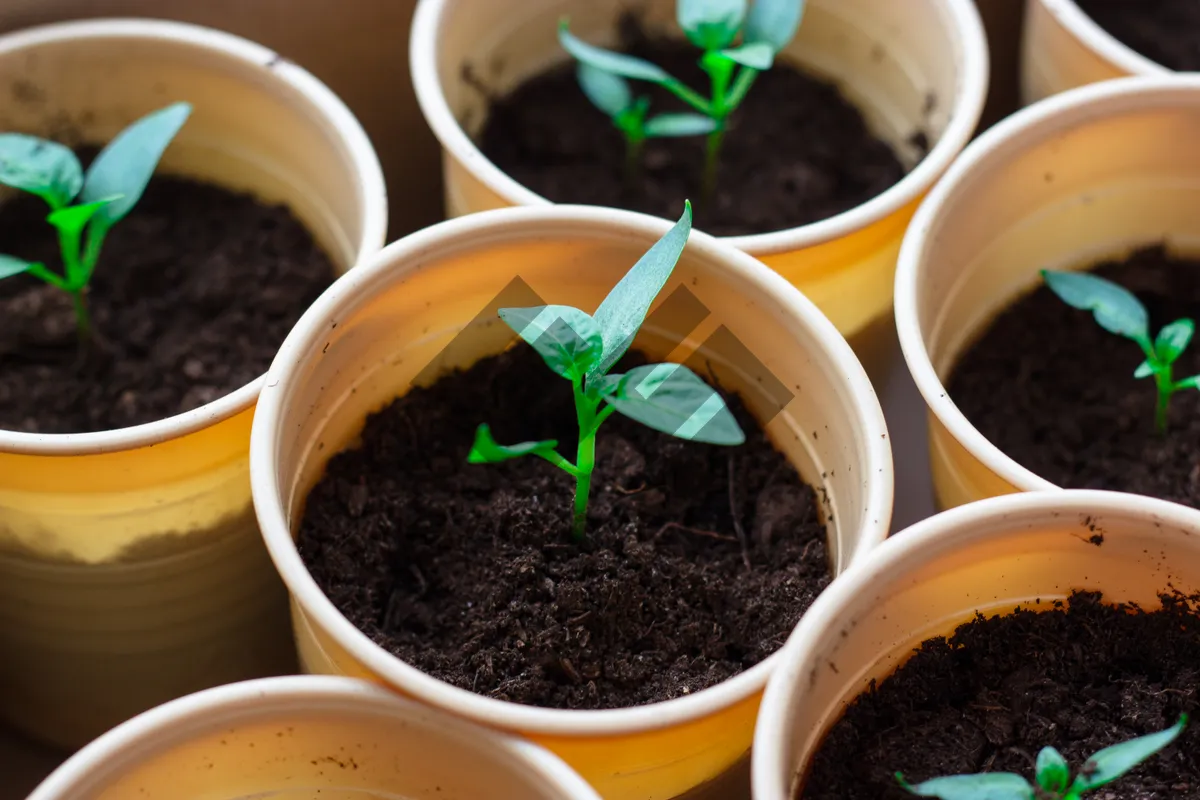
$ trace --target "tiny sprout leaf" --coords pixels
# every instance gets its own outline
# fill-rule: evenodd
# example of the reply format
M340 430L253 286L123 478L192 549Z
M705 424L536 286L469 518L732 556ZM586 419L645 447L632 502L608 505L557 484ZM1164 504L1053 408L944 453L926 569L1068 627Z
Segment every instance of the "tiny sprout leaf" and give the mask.
M1049 288L1064 302L1078 309L1092 311L1097 323L1106 330L1136 341L1146 350L1151 349L1148 315L1143 305L1133 294L1115 283L1091 274L1078 272L1058 272L1042 270L1042 274Z
M67 205L77 196L83 184L83 170L78 160L70 149L60 144L31 136L10 133L0 135L0 183L40 196L54 209Z
M1175 725L1162 731L1130 740L1101 750L1091 756L1080 770L1071 788L1071 792L1081 793L1103 786L1117 779L1173 742L1183 731L1187 723L1187 716L1183 714Z
M61 208L49 214L46 219L52 225L61 231L77 233L82 230L96 213L106 206L122 198L119 194L109 197L82 204Z
M119 195L120 199L107 205L96 214L95 220L107 228L125 217L139 201L165 150L192 112L188 103L176 103L147 115L123 130L102 150L88 170L81 194L82 202L91 202Z
M746 16L747 8L747 0L677 0L677 21L689 40L698 47L706 51L719 50L726 47L734 41Z
M692 214L690 202L685 201L685 209L680 219L665 235L648 250L603 300L593 316L600 329L603 345L602 357L588 369L587 378L593 379L605 374L627 351L645 318L654 299L662 289L681 255L691 232Z
M1038 785L1043 789L1056 795L1061 794L1066 788L1070 780L1070 768L1065 758L1055 748L1047 746L1040 751L1037 757L1035 772Z
M0 279L11 277L28 271L35 266L35 264L12 256L0 254Z
M537 453L553 451L557 445L557 441L551 440L528 442L507 446L498 444L494 439L487 424L481 424L477 429L474 443L468 458L469 463L475 464L496 463Z
M1166 364L1173 364L1188 346L1193 338L1195 327L1194 320L1184 318L1171 323L1160 330L1154 345L1155 354L1160 362Z
M761 71L769 69L773 64L775 52L769 44L763 42L747 43L735 48L721 51L722 55L737 63L747 67Z
M747 15L743 39L746 44L763 43L768 45L777 53L785 48L795 36L801 21L805 5L805 0L754 0Z
M684 137L711 133L718 128L718 122L707 116L684 112L678 113L666 113L653 117L646 122L645 132L648 137L664 138L669 137Z
M741 445L745 439L742 430L719 394L685 366L677 364L658 364L638 367L622 376L616 392L604 398L620 413L654 429L687 440L726 445Z
M1136 369L1134 373L1135 379L1141 379L1155 375L1156 370L1153 364L1148 360L1144 360Z
M541 355L546 364L556 373L571 380L581 380L591 365L600 358L603 348L601 333L595 321L584 312L569 306L548 305L536 307L499 309L499 316Z
M1175 389L1177 390L1189 388L1200 388L1200 375L1186 377L1175 383Z
M581 62L602 71L634 80L640 80L658 84L673 82L672 77L662 69L645 60L600 48L582 41L568 31L568 21L564 19L560 23L558 35L560 43L568 53Z
M615 119L634 105L632 90L627 81L618 75L605 71L587 63L580 62L577 71L578 82L586 97L599 109L610 117Z
M1036 791L1022 776L1012 773L986 773L935 778L912 786L905 782L901 774L897 772L896 777L902 787L911 793L918 796L937 798L941 800L1033 800Z

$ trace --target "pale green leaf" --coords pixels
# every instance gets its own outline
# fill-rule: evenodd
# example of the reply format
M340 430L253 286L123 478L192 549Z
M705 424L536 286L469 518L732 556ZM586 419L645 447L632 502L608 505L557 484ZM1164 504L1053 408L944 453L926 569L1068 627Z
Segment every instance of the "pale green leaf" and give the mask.
M81 198L84 202L91 202L110 197L120 195L120 200L110 203L98 212L94 219L103 226L110 226L125 217L139 201L165 150L190 115L191 107L188 103L177 103L147 115L123 130L103 149L87 171Z
M748 43L736 48L722 50L721 54L727 58L743 66L762 71L768 70L773 64L775 52L769 44L761 42Z
M635 57L607 50L587 43L569 33L567 20L563 20L560 24L558 35L559 40L564 49L577 60L598 70L631 79L645 81L657 84L665 84L673 81L670 75L660 68L649 62Z
M896 777L900 784L911 793L919 796L937 798L941 800L1032 800L1035 796L1034 788L1022 776L1012 773L983 773L972 775L964 775L936 778L914 785L907 784L899 773Z
M709 117L703 115L684 112L677 113L664 113L651 118L646 122L645 132L648 137L664 138L671 137L683 137L708 134L718 129L717 123Z
M728 46L733 42L741 28L747 12L747 0L676 0L677 20L684 33L693 44L706 51L719 50Z
M628 349L645 318L653 301L665 284L683 251L691 231L692 213L690 202L685 201L685 209L679 221L657 242L648 250L603 300L593 316L600 329L603 342L602 357L586 372L589 379L598 377L609 371Z
M743 39L744 43L764 43L770 46L775 53L782 51L795 36L801 21L805 6L805 0L753 0L746 19Z
M24 273L31 269L36 264L12 256L0 254L0 279L11 277L20 274Z
M1180 380L1174 384L1174 389L1200 388L1200 375L1195 375Z
M1185 318L1173 322L1161 329L1155 341L1154 347L1155 353L1161 363L1173 364L1188 346L1193 338L1195 327L1194 320Z
M83 185L82 168L77 158L69 148L55 142L21 134L0 134L0 183L40 196L55 210L73 201Z
M1040 751L1037 757L1035 771L1037 783L1043 789L1056 795L1061 794L1066 788L1070 780L1070 768L1065 758L1054 747L1046 746Z
M1062 300L1069 305L1078 309L1092 311L1095 319L1105 330L1136 341L1146 350L1151 348L1148 315L1143 305L1133 294L1117 284L1092 274L1080 272L1058 272L1043 270L1042 274L1049 288Z
M527 442L507 446L498 444L493 437L487 424L481 424L477 429L474 443L468 458L469 463L475 464L496 463L529 455L553 451L557 445L556 441L550 440Z
M1134 373L1135 379L1142 379L1154 375L1156 371L1155 366L1148 360L1144 360L1136 369Z
M594 105L610 117L615 119L632 107L634 103L632 91L627 81L618 75L603 70L582 61L578 66L577 75L579 83L585 95Z
M687 367L677 364L657 364L634 368L623 376L616 391L605 398L620 413L654 429L687 440L726 445L739 445L745 440L742 430L719 394Z
M1130 740L1101 750L1091 756L1080 770L1070 790L1082 793L1103 786L1119 778L1173 742L1185 729L1187 722L1187 716L1183 714L1175 725L1162 731Z
M549 305L529 308L505 308L499 310L499 317L535 349L554 372L571 380L580 380L600 357L603 350L603 342L599 327L588 314L572 307L559 305Z

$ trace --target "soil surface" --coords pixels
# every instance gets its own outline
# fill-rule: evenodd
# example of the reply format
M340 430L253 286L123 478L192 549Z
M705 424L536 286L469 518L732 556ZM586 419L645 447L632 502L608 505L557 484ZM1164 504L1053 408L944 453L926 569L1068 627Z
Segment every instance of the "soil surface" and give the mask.
M1114 37L1137 52L1158 63L1175 70L1184 71L1200 71L1200 4L1193 0L1076 0L1077 4L1098 24Z
M1200 623L1197 601L1166 596L1163 610L1147 613L1134 608L1103 605L1098 595L1077 593L1067 606L1041 613L1025 609L1009 616L978 619L959 628L950 638L930 639L894 674L854 702L823 743L800 796L808 800L871 800L912 798L891 777L898 770L914 783L935 777L982 772L1015 772L1032 780L1034 760L1043 745L1058 748L1075 771L1097 750L1172 726L1185 711L1195 720L1200 709ZM1194 800L1200 797L1200 725L1191 724L1177 741L1115 783L1086 795L1095 800Z
M492 101L489 117L479 139L481 149L490 160L519 183L554 202L621 207L675 220L686 197L694 203L697 227L715 235L742 235L777 231L825 219L862 204L897 183L906 172L892 148L869 132L859 111L830 83L804 74L780 61L757 79L738 111L732 116L721 153L717 191L711 200L701 195L706 136L647 140L639 172L633 180L626 179L624 136L580 91L573 62L528 80L509 95ZM708 77L696 64L701 52L685 41L648 37L628 18L623 26L624 50L653 62L707 96ZM681 101L657 87L639 83L637 91L653 98L651 114L688 110Z
M379 645L432 676L486 696L546 707L595 709L638 705L697 692L745 670L775 651L830 578L818 500L737 401L730 404L748 437L744 446L729 448L681 441L615 415L600 429L586 541L576 545L568 532L575 481L547 462L529 457L489 466L466 463L477 424L487 421L499 442L557 438L561 454L574 455L577 429L569 385L549 370L530 347L523 345L411 392L367 420L361 447L336 455L309 497L299 536L299 550L314 578L338 609Z
M249 196L181 178L155 177L137 207L108 234L91 286L89 304L94 334L90 346L81 350L70 300L67 294L23 274L0 283L0 428L37 433L73 433L113 429L154 421L202 406L262 376L292 325L334 278L334 266L301 223L283 206L267 206ZM4 205L0 218L0 251L43 263L61 274L56 234L45 220L47 206L39 199L23 195Z
M1005 309L958 363L947 383L950 397L982 434L1021 465L1059 486L1127 491L1200 507L1200 391L1181 390L1172 397L1168 434L1159 436L1154 427L1156 392L1153 379L1133 379L1133 373L1144 357L1136 343L1102 330L1089 313L1068 307L1043 285ZM1200 320L1200 262L1173 257L1160 247L1140 250L1127 259L1101 263L1095 271L1134 292L1149 310L1153 332L1182 316ZM1176 379L1200 373L1200 344L1194 343L1175 364Z

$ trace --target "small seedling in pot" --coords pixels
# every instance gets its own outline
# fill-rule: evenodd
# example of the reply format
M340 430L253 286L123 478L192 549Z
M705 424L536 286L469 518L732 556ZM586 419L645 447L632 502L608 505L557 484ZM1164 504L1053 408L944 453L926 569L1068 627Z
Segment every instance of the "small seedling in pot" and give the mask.
M1069 764L1056 749L1048 746L1042 749L1035 760L1035 785L1016 773L986 773L935 778L916 785L907 784L901 773L895 773L900 785L914 795L949 800L1078 800L1086 793L1115 781L1174 741L1186 727L1188 717L1183 714L1175 725L1165 730L1103 749L1092 755L1080 769L1072 782Z
M601 425L615 412L679 438L722 445L738 445L744 441L744 434L719 394L683 364L663 363L636 367L623 374L608 374L611 368L626 353L649 310L673 270L691 233L692 213L688 204L676 225L646 253L618 283L592 315L570 306L555 305L501 309L498 315L541 355L548 367L572 384L579 432L577 453L574 464L556 452L556 440L533 441L510 445L496 443L487 424L479 425L468 460L472 463L494 463L529 455L539 456L576 479L572 532L577 541L584 536L592 474L595 464L595 436Z
M570 33L567 19L560 22L559 39L565 50L582 64L578 75L584 92L595 105L609 116L626 137L628 163L636 163L644 139L654 136L708 135L702 192L707 199L714 191L720 152L730 115L739 107L759 74L772 66L777 55L794 37L804 11L804 0L677 0L676 20L689 40L703 51L699 64L710 79L708 98L700 94L649 61L590 45ZM626 79L660 85L699 113L673 113L647 118L649 104L646 98L636 98Z
M62 274L56 273L40 263L29 262L11 255L0 255L0 279L27 273L65 292L72 298L80 339L87 342L91 332L87 300L88 285L95 271L105 238L110 229L131 211L142 195L162 155L191 112L190 104L178 103L148 114L119 133L99 154L85 173L72 150L55 142L17 133L0 134L0 183L41 197L51 209L46 219L57 231L62 256Z
M1084 272L1059 272L1043 270L1042 275L1048 287L1063 301L1074 308L1091 311L1097 323L1106 330L1134 341L1143 351L1145 359L1135 370L1134 377L1138 379L1154 376L1157 390L1155 423L1158 433L1166 433L1170 399L1178 391L1189 388L1200 388L1200 375L1174 380L1172 367L1192 340L1196 324L1192 319L1182 318L1164 326L1153 340L1150 335L1149 316L1144 306L1131 292L1110 281Z

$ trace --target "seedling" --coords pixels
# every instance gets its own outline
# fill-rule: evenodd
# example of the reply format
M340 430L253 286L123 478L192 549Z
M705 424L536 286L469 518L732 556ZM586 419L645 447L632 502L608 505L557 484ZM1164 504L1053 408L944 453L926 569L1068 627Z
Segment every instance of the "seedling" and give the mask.
M987 773L936 778L916 785L907 784L900 772L895 775L900 785L914 795L949 800L1078 800L1085 793L1113 782L1153 755L1159 752L1178 737L1187 725L1186 713L1171 728L1100 750L1088 758L1072 782L1070 778L1070 768L1064 757L1053 747L1044 747L1037 756L1035 767L1036 786L1016 773Z
M729 116L740 106L758 75L771 67L777 54L793 39L801 20L806 0L677 0L676 19L689 40L703 51L699 64L711 81L707 98L648 61L591 45L570 34L568 20L560 21L559 42L581 65L579 77L582 88L593 104L606 113L627 138L627 163L635 163L645 138L656 136L708 135L704 173L704 197L710 197L715 187L717 167ZM698 113L664 114L647 119L649 99L635 96L626 79L657 84L676 96Z
M576 459L573 464L557 452L557 440L530 441L508 446L496 443L487 424L479 425L468 460L472 463L495 463L529 455L539 456L564 471L576 480L572 532L577 541L584 536L592 474L595 464L595 438L599 427L616 411L649 427L688 440L733 446L744 442L744 434L720 395L689 369L681 364L663 363L636 367L621 375L608 372L627 351L650 308L674 268L690 235L692 214L689 202L679 222L630 269L592 314L564 305L501 309L498 315L538 352L552 371L572 383L579 433Z
M1195 328L1194 320L1187 318L1179 319L1163 327L1152 341L1150 334L1149 316L1144 306L1133 294L1115 283L1091 274L1080 272L1059 272L1042 270L1041 274L1051 290L1068 305L1078 309L1092 311L1096 322L1105 330L1135 341L1143 351L1145 359L1135 370L1134 377L1138 379L1154 376L1157 392L1155 424L1159 434L1166 432L1170 399L1178 391L1189 388L1200 388L1200 374L1176 381L1173 377L1173 365L1191 342Z
M178 103L148 114L119 133L99 154L85 173L72 150L55 142L17 133L0 134L0 183L41 197L52 209L46 219L57 230L62 257L61 275L43 265L8 255L0 255L0 279L27 273L71 295L80 339L87 342L91 331L87 300L88 286L97 265L104 240L109 230L132 210L142 195L162 155L191 112L190 104Z

